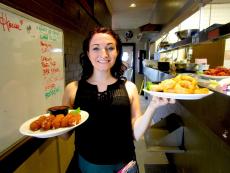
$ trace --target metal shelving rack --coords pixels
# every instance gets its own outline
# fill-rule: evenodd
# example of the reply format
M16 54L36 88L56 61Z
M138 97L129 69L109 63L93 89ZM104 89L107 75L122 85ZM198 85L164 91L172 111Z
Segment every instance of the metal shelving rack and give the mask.
M188 46L192 46L192 45L208 43L212 41L219 40L217 39L225 38L230 36L230 23L226 23L228 24L220 25L219 25L215 27L215 24L212 26L199 32L199 33L195 35L182 40L172 44L166 49L158 52L162 53L167 52L184 47Z

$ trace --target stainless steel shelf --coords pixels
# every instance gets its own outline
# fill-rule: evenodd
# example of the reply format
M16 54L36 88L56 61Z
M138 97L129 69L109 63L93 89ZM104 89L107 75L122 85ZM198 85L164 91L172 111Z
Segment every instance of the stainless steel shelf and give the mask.
M212 27L205 29L204 30L199 32L197 35L190 37L187 38L175 43L172 44L166 49L158 52L162 53L170 51L184 47L190 46L198 44L202 44L207 42L207 43L212 41L228 37L230 36L230 23L228 23L224 25L219 25L216 27Z

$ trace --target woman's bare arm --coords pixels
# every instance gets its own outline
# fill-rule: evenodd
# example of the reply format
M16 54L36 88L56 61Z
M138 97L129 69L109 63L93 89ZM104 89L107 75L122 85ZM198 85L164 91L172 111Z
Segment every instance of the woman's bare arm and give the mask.
M135 140L139 140L149 126L152 120L155 110L159 107L167 104L170 103L172 104L175 103L175 100L169 100L165 98L153 97L144 113L142 115L140 108L140 101L139 95L137 90L136 85L129 81L127 81L126 84L126 88L128 92L130 101L131 103L131 109L132 119L133 131Z

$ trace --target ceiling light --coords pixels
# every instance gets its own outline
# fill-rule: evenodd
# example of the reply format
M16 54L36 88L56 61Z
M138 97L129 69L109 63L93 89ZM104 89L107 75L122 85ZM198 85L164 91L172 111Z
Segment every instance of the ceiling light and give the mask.
M137 4L133 3L132 4L131 3L129 7L133 7L132 8L136 7L136 5Z

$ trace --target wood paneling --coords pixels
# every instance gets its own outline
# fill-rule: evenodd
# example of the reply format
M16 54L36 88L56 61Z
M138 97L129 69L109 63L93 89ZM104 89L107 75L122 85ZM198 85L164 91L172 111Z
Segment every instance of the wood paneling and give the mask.
M108 9L107 8L106 4L105 4L104 0L94 0L94 15L97 20L100 21L101 25L104 26L111 27L112 24L111 19L111 15Z
M19 1L15 0L2 0L4 4L5 4L14 8L18 10L26 13L34 17L58 27L65 30L69 30L81 32L81 22L82 22L79 17L80 17L80 5L76 2L74 0L64 1L61 3L53 2L53 0L45 0L47 1L41 0L30 0L32 1L22 0Z
M40 147L45 141L45 139L40 139L28 137L29 138L23 139L15 145L2 155L0 157L0 171L1 173L12 172L28 158L31 154L32 153L36 151L36 149Z
M225 43L225 40L223 39L209 43L197 45L193 46L193 50L192 61L197 58L207 58L208 64L210 64L210 68L212 68L218 66L222 66L224 62Z

